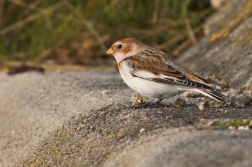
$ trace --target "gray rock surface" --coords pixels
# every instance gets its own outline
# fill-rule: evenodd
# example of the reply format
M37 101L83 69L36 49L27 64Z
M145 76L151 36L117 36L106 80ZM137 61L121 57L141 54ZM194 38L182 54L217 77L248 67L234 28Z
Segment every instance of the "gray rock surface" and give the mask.
M205 25L204 26L204 31L205 35L209 35L209 34L214 32L215 31L219 28L220 24L224 22L226 18L230 17L230 13L234 13L238 11L236 10L239 10L239 6L245 2L247 0L211 0L211 3L212 7L216 9L216 12L209 17L206 21Z
M120 157L126 154L126 157L132 154L126 150L133 145L131 144L138 143L134 147L146 148L145 152L154 157L160 153L152 147L145 147L146 144L164 146L164 151L173 152L167 145L171 146L174 144L168 142L176 140L174 133L182 136L186 134L191 137L191 141L186 141L186 135L181 142L190 142L192 144L198 145L200 140L198 134L207 135L213 135L216 139L215 144L222 143L224 140L217 141L218 135L223 135L221 131L217 132L213 131L201 132L202 129L209 129L212 119L221 118L245 118L252 117L252 113L249 107L235 109L231 107L223 108L205 108L204 111L200 111L197 106L197 100L192 99L183 107L174 107L175 98L167 100L160 104L150 106L147 108L132 108L130 105L130 98L132 91L125 85L117 72L103 72L91 71L89 72L66 72L60 73L50 72L43 75L36 73L27 73L9 77L2 73L0 75L0 90L1 94L0 99L1 108L0 113L0 128L1 126L0 137L0 164L3 166L100 166L106 164L116 163L121 162ZM246 136L237 135L237 142L249 139L245 137L250 135L250 131L238 132L225 132L232 137L232 133L241 133ZM237 149L245 155L251 153L242 146ZM245 162L246 157L239 154L237 154L238 161ZM138 152L134 158L141 159L145 157ZM209 148L204 146L202 151L208 153ZM142 162L135 161L135 166L141 166ZM205 142L212 142L212 139L206 137ZM228 144L222 147L224 151L226 147L234 145ZM183 145L181 145L180 150L188 149ZM165 164L166 158L159 162ZM112 158L120 153L119 158ZM122 162L121 166L128 166ZM168 141L165 136L170 136ZM209 154L215 154L214 150ZM113 163L113 159L119 160ZM252 165L251 159L248 164Z
M104 166L109 167L115 167L138 166L151 167L182 166L186 167L190 166L197 167L201 167L205 166L210 167L219 167L217 166L232 167L251 166L251 162L250 158L252 151L251 147L252 141L252 131L247 132L245 131L214 131L210 130L202 131L197 131L193 129L176 129L162 130L156 133L161 135L149 135L138 141L129 145L120 153L109 158L109 159Z
M10 77L3 73L0 73L0 129L0 166L14 166L12 165L29 154L33 146L37 145L39 141L43 140L48 134L52 133L57 129L62 128L63 123L76 117L80 114L85 115L92 113L92 110L96 110L112 104L114 105L127 96L130 92L124 92L126 86L120 81L117 73L113 73L108 76L106 72L92 73L69 73L47 73L43 75L36 73L28 73L16 75ZM102 94L102 91L108 91L107 94ZM113 98L117 98L116 102Z
M229 9L225 12L221 11L213 16L216 17L220 16L224 14L226 16L221 19L213 22L214 26L210 28L213 33L211 33L207 36L196 46L187 52L180 60L181 63L185 65L190 69L197 72L201 76L205 78L212 76L219 79L220 83L224 83L228 89L229 87L228 95L232 96L244 93L251 97L252 97L252 37L252 0L232 0L229 5Z
M252 45L251 37L252 19L252 0L244 0L232 6L234 10L227 10L225 21L219 23L217 28L179 60L183 64L205 78L212 76L221 84L225 85L228 94L238 100L231 106L210 107L205 105L201 112L197 105L200 97L194 98L188 98L185 106L175 107L174 102L178 97L165 100L160 104L156 104L143 108L132 108L130 100L132 91L125 85L117 72L101 71L47 72L43 75L33 72L9 76L4 73L0 73L0 166L6 167L11 166L116 166L227 166L235 167L242 166L247 167L252 166L251 152L252 130L229 130L211 127L212 122L219 119L248 118L252 117L251 103L252 91Z

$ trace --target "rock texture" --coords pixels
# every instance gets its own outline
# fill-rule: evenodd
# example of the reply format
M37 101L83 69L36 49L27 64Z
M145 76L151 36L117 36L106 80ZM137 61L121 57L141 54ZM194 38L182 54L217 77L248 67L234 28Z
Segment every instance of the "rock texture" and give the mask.
M152 105L145 108L132 108L130 99L133 92L125 85L117 72L110 71L47 72L43 75L34 72L8 76L4 73L0 73L0 166L6 167L11 166L93 166L182 166L190 167L215 166L248 167L252 166L251 152L252 130L229 130L211 126L213 121L221 119L248 118L252 117L251 103L252 91L252 45L252 0L233 1L226 2L232 10L226 10L223 20L214 22L215 27L210 27L209 35L204 38L200 43L185 54L179 61L203 77L210 78L219 83L220 87L232 97L231 102L235 105L217 106L210 101L207 105L197 106L200 97L186 98L186 104L174 106L177 97L165 100L160 104Z
M218 20L210 20L214 26L209 26L211 33L202 40L197 46L193 48L184 55L181 59L181 63L186 64L188 68L198 72L198 74L206 78L213 76L218 79L221 83L225 83L227 88L229 88L228 95L232 96L244 93L251 97L252 97L252 53L252 6L252 1L248 0L240 1L233 1L226 5L230 8L226 12L220 11L211 17L226 16Z
M115 73L110 73L109 77L106 77L107 73L103 72L99 72L98 74L90 73L47 73L43 75L36 73L27 73L9 77L3 73L0 74L0 130L0 166L6 167L8 166L12 166L20 160L29 155L28 153L40 151L32 149L52 133L53 134L59 129L63 128L64 123L77 117L80 115L84 116L94 112L93 111L116 103L127 97L124 91L126 87L122 82L118 82L120 77ZM43 150L46 156L50 151ZM29 164L22 162L25 166L29 166ZM107 94L102 94L103 91L107 91ZM118 101L114 101L115 95Z
M228 138L236 138L222 147L222 153L228 147L234 147L233 142L250 142L250 131L238 132L233 131L209 130L212 119L225 118L245 118L252 117L251 106L236 109L231 107L210 109L206 107L203 112L198 109L197 100L191 98L184 107L175 107L174 103L177 97L167 100L160 104L150 106L146 108L132 108L130 98L132 91L125 85L117 72L103 72L91 71L89 72L78 72L48 73L44 75L36 73L26 73L10 77L5 74L0 74L0 100L1 104L0 117L0 158L0 166L104 166L127 166L128 161L136 166L140 166L146 162L151 166L150 159L154 166L159 160L155 158L164 152L167 157L174 156L179 153L174 151L182 151L181 157L186 156L187 147L183 144L175 145L175 141L197 145L202 141L215 144L204 147L205 143L201 143L201 150L207 154L214 154L209 160L219 157L215 152L215 145L222 145L224 138L217 137L226 134ZM239 154L235 157L236 152L225 156L226 160L221 161L223 166L229 158L239 162L252 164L252 160L245 160L250 151L242 145L236 147ZM163 156L159 164L166 164L167 159ZM214 136L215 141L205 136ZM127 151L136 148L135 153ZM192 151L198 148L191 146ZM193 160L187 159L184 163L188 162ZM128 159L133 155L134 160ZM207 132L200 132L205 128ZM210 152L210 146L214 146ZM171 165L176 163L175 159ZM147 159L140 162L143 158ZM153 156L153 159L147 158Z
M157 132L161 135L152 136L148 136L141 140L141 143L137 142L130 145L119 154L110 158L105 164L106 167L117 166L117 167L136 166L152 167L156 166L160 167L173 166L185 166L202 167L200 166L216 167L220 166L233 167L247 166L251 165L250 156L252 152L250 146L252 143L252 131L248 132L240 131L233 132L229 131L197 131L190 129L171 129ZM240 149L242 146L243 150Z

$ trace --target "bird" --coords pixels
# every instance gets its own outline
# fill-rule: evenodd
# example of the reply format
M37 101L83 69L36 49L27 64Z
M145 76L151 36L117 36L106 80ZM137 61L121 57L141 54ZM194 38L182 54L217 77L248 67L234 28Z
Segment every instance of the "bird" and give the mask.
M217 90L214 84L211 84L206 80L198 76L174 60L167 54L159 50L145 44L133 38L125 38L115 42L112 45L106 53L106 54L113 55L117 63L118 68L121 76L125 83L132 89L140 95L148 98L147 104L156 99L158 103L164 99L169 98L176 95L186 91L198 92L213 99L221 102L225 102L225 96L221 92Z

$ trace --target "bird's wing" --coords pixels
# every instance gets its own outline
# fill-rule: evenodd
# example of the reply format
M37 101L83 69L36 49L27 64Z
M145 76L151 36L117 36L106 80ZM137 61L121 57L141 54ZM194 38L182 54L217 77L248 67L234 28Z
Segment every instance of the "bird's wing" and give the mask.
M173 67L171 63L166 63L162 61L155 60L140 56L131 56L126 58L122 61L125 63L130 67L132 76L160 83L167 84L174 84L178 85L192 88L196 88L213 89L213 87L209 84L205 83L203 79L202 79L190 72L190 74L187 69L183 69L179 70L174 67ZM182 68L181 65L180 68Z

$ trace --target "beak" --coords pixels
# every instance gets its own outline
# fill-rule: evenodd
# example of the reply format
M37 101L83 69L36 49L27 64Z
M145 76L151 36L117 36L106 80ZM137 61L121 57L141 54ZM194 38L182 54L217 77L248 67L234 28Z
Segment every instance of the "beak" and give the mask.
M111 55L115 52L111 49L111 48L105 53Z

